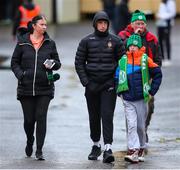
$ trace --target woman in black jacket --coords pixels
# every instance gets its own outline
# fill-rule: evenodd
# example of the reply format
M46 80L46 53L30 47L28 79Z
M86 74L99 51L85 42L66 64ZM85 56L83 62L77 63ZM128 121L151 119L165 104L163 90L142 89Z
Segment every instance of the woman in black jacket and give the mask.
M42 149L44 143L46 132L46 124L47 112L50 101L54 96L54 82L57 77L53 75L52 71L59 69L61 65L58 54L56 48L55 41L51 40L46 32L47 25L46 20L43 16L35 16L28 24L28 28L19 29L18 40L17 44L12 57L11 64L11 68L18 80L17 94L17 98L21 103L24 115L24 128L27 138L27 144L25 150L27 156L30 157L33 151L34 135L35 122L36 124L36 141L37 147L35 155L37 160L44 160Z

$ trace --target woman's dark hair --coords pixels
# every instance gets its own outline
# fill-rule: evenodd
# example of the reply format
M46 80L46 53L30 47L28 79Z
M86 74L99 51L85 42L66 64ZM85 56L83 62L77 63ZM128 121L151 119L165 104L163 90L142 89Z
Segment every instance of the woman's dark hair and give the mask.
M46 18L42 15L38 15L34 17L33 17L31 21L29 21L27 25L28 31L32 34L34 30L32 25L37 23L38 21L39 20L44 19Z

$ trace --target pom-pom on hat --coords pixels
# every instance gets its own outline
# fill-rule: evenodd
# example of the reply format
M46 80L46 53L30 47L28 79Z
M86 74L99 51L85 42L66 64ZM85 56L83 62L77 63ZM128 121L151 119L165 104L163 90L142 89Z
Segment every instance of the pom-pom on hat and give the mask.
M141 38L138 34L134 34L130 36L127 41L127 48L129 48L129 46L133 45L138 47L139 48L143 47L142 46L142 42Z
M146 17L144 13L142 11L136 10L132 15L131 19L131 23L132 23L138 20L144 21L146 24Z

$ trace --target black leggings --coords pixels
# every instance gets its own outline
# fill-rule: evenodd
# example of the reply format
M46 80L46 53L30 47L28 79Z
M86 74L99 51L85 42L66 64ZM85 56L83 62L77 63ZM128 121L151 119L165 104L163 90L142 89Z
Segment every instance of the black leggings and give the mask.
M46 132L46 123L48 107L51 99L49 96L25 96L27 97L22 97L20 100L22 106L24 117L24 128L27 138L27 143L33 143L34 135L33 137L35 126L35 122L36 124L36 138L37 150L42 150L43 145L44 143Z

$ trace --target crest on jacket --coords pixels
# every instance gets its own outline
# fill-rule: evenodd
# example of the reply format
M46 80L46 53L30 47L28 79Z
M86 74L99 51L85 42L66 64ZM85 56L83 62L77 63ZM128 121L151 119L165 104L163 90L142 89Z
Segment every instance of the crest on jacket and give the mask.
M110 40L107 45L109 47L107 48L112 48L112 42Z

